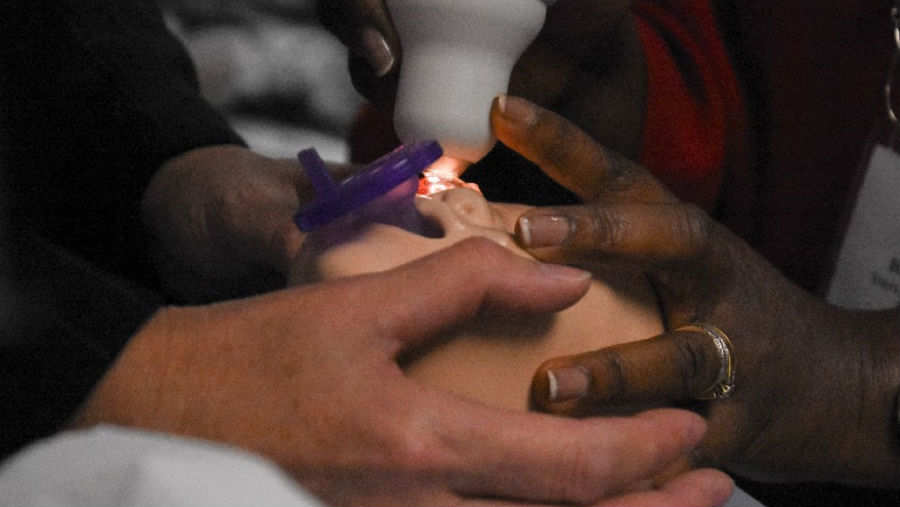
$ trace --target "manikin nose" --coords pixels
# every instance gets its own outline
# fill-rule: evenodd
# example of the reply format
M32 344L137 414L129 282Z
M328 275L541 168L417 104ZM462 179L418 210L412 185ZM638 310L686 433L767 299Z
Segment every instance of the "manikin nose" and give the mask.
M495 210L492 204L487 201L480 192L469 188L460 187L433 194L428 198L416 198L416 206L422 216L443 233L439 237L450 237L455 240L467 237L482 237L490 239L500 245L518 252L524 256L528 256L525 252L518 249L510 233L507 229L501 217Z
M497 226L495 216L487 200L479 193L473 190L466 188L454 188L439 194L439 198L455 213L464 220L475 226L492 228Z
M461 231L470 230L474 231L493 230L502 231L502 223L495 215L488 202L479 192L466 188L455 188L434 194L430 198L422 199L417 204L420 212L447 234L453 231Z

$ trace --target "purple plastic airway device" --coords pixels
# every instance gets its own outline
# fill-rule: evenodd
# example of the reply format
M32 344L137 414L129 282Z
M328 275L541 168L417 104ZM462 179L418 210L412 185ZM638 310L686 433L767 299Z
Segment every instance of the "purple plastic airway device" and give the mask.
M314 149L303 150L298 155L299 161L307 173L311 183L317 194L317 198L313 203L299 211L295 216L295 222L302 231L307 232L313 230L349 213L363 207L406 182L411 181L410 191L390 197L397 200L413 198L417 189L419 174L442 155L442 149L436 141L426 141L406 146L402 146L373 162L359 172L338 182L334 181L324 163Z

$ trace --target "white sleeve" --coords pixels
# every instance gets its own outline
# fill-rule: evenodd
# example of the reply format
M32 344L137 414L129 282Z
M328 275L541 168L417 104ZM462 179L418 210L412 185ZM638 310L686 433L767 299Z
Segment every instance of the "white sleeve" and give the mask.
M31 445L10 458L0 466L0 506L40 506L44 507L105 506L133 507L140 506L252 506L319 507L323 505L303 489L274 464L256 455L234 448L210 442L107 426L84 431L66 432Z

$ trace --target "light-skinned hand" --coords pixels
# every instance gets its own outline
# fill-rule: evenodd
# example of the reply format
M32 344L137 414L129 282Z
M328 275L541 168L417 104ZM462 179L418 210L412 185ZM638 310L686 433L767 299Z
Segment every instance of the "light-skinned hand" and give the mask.
M344 279L199 307L167 308L155 315L132 340L79 413L75 426L111 423L227 442L268 456L326 502L338 505L497 505L545 503L637 505L717 505L727 500L733 485L725 474L709 469L680 474L656 488L652 478L687 456L704 434L705 422L692 412L671 409L655 410L635 416L581 420L495 409L418 383L404 376L396 361L398 355L483 312L555 312L577 301L588 288L590 274L572 268L546 265L518 256L486 239L472 239L388 272Z

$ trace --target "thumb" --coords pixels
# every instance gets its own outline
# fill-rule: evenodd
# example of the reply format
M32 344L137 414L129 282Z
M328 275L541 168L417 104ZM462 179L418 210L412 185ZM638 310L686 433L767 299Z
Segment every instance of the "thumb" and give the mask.
M471 319L480 312L487 311L510 314L555 312L572 305L584 295L590 284L590 272L566 266L545 264L517 255L489 240L482 238L471 238L433 254L385 273L368 275L364 283L376 285L370 290L356 290L357 294L385 293L388 304L379 305L381 314L377 320L382 332L397 340L397 346L408 346L424 340L450 327ZM358 305L349 305L350 309L366 305Z

